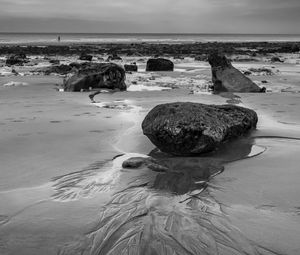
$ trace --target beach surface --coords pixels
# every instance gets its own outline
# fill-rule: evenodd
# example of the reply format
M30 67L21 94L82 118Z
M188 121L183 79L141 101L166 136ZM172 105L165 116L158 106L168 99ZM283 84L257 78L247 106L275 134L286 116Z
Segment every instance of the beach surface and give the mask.
M95 97L96 103L91 103L86 92L59 92L64 76L54 75L27 75L33 66L16 67L17 72L23 75L14 75L11 68L2 67L0 81L0 103L1 107L0 130L0 254L29 254L121 254L120 249L127 249L128 254L138 254L136 250L128 250L128 246L139 246L140 250L146 251L144 246L147 239L150 249L142 254L198 254L190 248L200 245L194 234L202 232L201 241L206 245L199 247L208 254L282 254L295 255L300 254L300 184L299 158L300 140L300 87L299 54L281 56L286 59L284 63L271 63L267 61L232 62L240 70L267 68L273 71L273 76L253 72L249 77L258 84L267 88L267 94L235 93L211 94L208 90L211 78L210 68L207 62L186 58L182 60L174 59L175 72L144 72L147 57L123 57L123 63L137 61L140 72L127 74L128 92L102 93ZM234 104L250 108L257 112L259 120L257 129L247 136L231 142L218 152L196 158L164 157L157 153L154 146L142 133L141 123L147 113L158 104L178 101L211 104ZM213 164L221 164L224 170L215 172L205 181L205 189L191 190L183 194L176 194L171 186L166 189L157 188L155 184L160 174L145 168L133 170L122 169L122 162L131 157L149 157L160 157L180 172L197 171ZM74 57L64 57L60 60L69 63L74 61ZM38 64L43 66L43 59L34 59ZM224 248L216 248L216 243Z

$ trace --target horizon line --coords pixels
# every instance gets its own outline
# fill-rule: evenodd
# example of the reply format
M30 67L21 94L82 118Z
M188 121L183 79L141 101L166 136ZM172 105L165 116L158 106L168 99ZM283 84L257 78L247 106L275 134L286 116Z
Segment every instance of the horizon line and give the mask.
M278 35L286 36L291 35L299 35L300 37L300 33L249 33L192 33L172 32L139 32L135 33L129 32L128 33L124 32L120 33L116 32L8 32L0 31L0 34L92 34L121 35L263 35L267 36Z

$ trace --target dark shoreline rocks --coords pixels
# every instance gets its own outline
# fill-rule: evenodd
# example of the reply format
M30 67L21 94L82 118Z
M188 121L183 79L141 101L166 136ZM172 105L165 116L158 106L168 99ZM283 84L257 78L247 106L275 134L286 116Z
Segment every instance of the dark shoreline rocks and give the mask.
M15 54L8 56L5 63L10 66L13 65L23 65L25 63L29 62L29 61L26 56L25 54L21 53L19 54Z
M151 142L159 148L163 152L175 155L195 155L208 152L214 150L221 144L236 137L242 136L252 129L255 129L258 120L257 115L253 110L233 105L208 105L197 103L181 102L176 103L162 104L157 106L150 111L145 118L142 124L143 133L149 138Z
M65 56L70 55L93 54L91 55L99 54L101 55L106 54L110 55L116 52L120 55L135 56L153 56L159 53L160 56L170 57L174 56L181 57L196 57L201 56L201 60L205 60L207 55L217 50L228 55L233 54L237 54L253 56L252 54L264 56L274 53L295 53L299 52L300 42L202 42L204 43L199 42L195 43L170 44L164 43L159 44L151 43L112 43L92 44L86 45L82 44L62 45L47 45L41 46L19 45L6 45L0 46L0 55L18 54L35 55L44 55L53 56L58 55Z
M251 80L238 70L232 66L231 62L224 55L216 53L209 54L208 61L211 66L212 73L213 91L216 92L262 92L262 89Z

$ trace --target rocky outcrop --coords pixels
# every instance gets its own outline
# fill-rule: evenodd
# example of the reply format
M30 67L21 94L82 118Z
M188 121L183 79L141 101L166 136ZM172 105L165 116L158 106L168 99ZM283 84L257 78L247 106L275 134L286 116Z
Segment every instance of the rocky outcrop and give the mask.
M138 65L137 67L136 63L131 63L133 64L126 64L125 63L124 68L126 72L137 72L138 70Z
M79 91L92 89L96 88L117 89L122 91L126 90L125 78L126 78L125 74L125 70L120 66L113 63L101 63L97 65L97 72L93 72L89 73L79 72L71 77L65 82L64 87L64 91Z
M213 90L216 92L261 92L261 88L252 81L238 70L232 66L231 62L223 55L217 54L218 53L209 54L208 61L211 66L212 74Z
M143 132L151 141L155 145L163 152L169 153L175 155L193 155L208 152L213 150L223 143L229 140L242 135L255 128L258 120L255 112L249 109L232 105L208 105L197 103L181 102L173 103L159 105L152 109L145 118L142 124Z
M146 71L173 71L174 69L174 63L171 61L167 59L161 58L152 58L152 59L147 60Z

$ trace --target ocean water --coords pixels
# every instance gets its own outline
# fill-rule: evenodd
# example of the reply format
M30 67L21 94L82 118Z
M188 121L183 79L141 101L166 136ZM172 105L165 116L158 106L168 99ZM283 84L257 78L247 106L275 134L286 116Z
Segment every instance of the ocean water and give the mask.
M58 35L61 39L61 43L123 43L134 42L168 43L201 42L222 41L226 42L251 41L300 41L300 34L275 35L271 34L266 35L262 34L157 34L153 33L145 34L135 34L93 33L51 33L0 33L0 44L18 44L39 43L43 44L48 43L58 43Z

